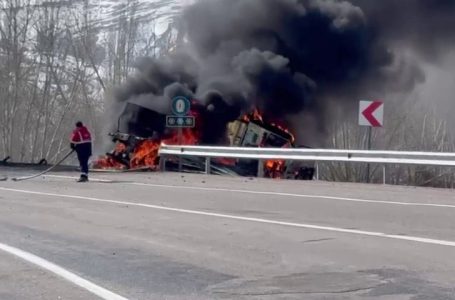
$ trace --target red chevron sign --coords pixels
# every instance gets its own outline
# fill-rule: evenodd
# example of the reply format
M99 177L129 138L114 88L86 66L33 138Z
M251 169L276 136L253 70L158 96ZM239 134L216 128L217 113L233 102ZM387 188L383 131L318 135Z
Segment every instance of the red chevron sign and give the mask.
M359 120L359 126L381 127L383 126L384 104L382 101L360 101Z

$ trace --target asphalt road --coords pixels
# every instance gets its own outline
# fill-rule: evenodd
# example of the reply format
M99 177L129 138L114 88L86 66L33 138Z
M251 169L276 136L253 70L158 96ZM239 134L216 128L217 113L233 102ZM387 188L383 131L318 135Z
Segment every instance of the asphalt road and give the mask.
M455 191L447 190L372 185L250 179L171 174L97 174L92 177L105 180L82 184L74 183L74 174L60 173L23 182L0 182L0 299L157 299L403 299L422 300L455 299ZM0 174L15 175L15 170L0 169Z

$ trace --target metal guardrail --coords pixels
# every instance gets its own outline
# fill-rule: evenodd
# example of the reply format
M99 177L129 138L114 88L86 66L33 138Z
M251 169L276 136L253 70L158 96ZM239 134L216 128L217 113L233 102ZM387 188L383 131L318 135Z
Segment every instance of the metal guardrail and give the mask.
M206 158L206 172L209 173L210 169L210 158L219 158L252 159L263 161L266 160L286 160L301 161L324 162L346 162L369 163L381 164L384 166L383 171L385 180L385 165L390 164L437 166L455 167L455 153L431 152L391 151L344 150L328 149L281 148L250 148L228 147L187 146L163 145L160 148L159 153L164 162L166 156L177 156L181 157L185 156L202 157Z

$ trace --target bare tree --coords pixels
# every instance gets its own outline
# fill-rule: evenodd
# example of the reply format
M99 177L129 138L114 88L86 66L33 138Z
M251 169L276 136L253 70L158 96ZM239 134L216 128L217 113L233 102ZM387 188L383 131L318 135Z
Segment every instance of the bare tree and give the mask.
M390 103L388 107L394 107L386 113L385 127L373 131L373 149L384 150L451 152L455 150L453 136L449 131L446 122L438 118L436 113L432 112L431 108L424 105L411 105L407 102L402 103ZM386 167L386 183L394 184L424 185L442 187L454 187L454 172L451 168L412 166L397 166L391 165ZM367 130L357 125L357 117L354 113L346 116L345 112L341 110L334 114L334 121L330 128L331 136L327 147L342 149L366 149L367 141ZM324 163L319 166L323 179L334 181L364 182L367 177L367 164L361 163L354 164L350 163ZM383 183L383 166L372 164L370 171L370 179L374 182ZM414 107L413 111L409 111L409 107Z
M140 56L157 56L163 54L175 45L172 26L160 34L156 34L157 4L154 4L146 16L143 12L143 3L138 0L125 0L113 17L109 25L92 13L94 4L89 0L75 2L60 0L33 1L29 0L2 0L0 4L0 157L11 156L16 161L37 161L42 158L52 161L60 155L67 147L69 134L75 120L81 118L93 128L96 136L102 136L100 118L105 108L104 95L107 90L123 82L133 70L134 61ZM171 1L164 1L158 5L165 7Z

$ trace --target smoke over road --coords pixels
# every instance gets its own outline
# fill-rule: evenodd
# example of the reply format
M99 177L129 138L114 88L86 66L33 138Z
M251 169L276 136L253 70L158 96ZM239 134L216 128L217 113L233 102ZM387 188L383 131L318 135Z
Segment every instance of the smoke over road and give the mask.
M421 0L405 0L395 1L391 0L373 1L354 0L353 3L359 6L367 15L371 24L375 26L388 43L408 47L412 47L414 51L431 61L436 60L446 53L449 49L455 45L455 1L451 0L433 0L429 1Z
M455 43L454 27L455 2L450 0L421 1L415 0L347 1L325 0L201 0L186 8L181 19L185 39L172 54L156 60L148 58L141 59L137 65L137 72L122 86L117 88L113 96L116 107L128 102L138 104L162 114L170 113L170 100L177 95L184 95L199 100L206 108L203 115L210 120L210 127L204 135L203 143L216 143L222 140L227 122L234 120L242 114L257 107L267 119L296 122L295 115L301 112L311 113L317 128L323 128L326 99L336 99L339 105L349 105L364 95L381 96L387 91L409 91L426 78L420 66L421 59L430 60L438 53L446 51L445 43ZM401 49L412 49L420 57L403 55Z

